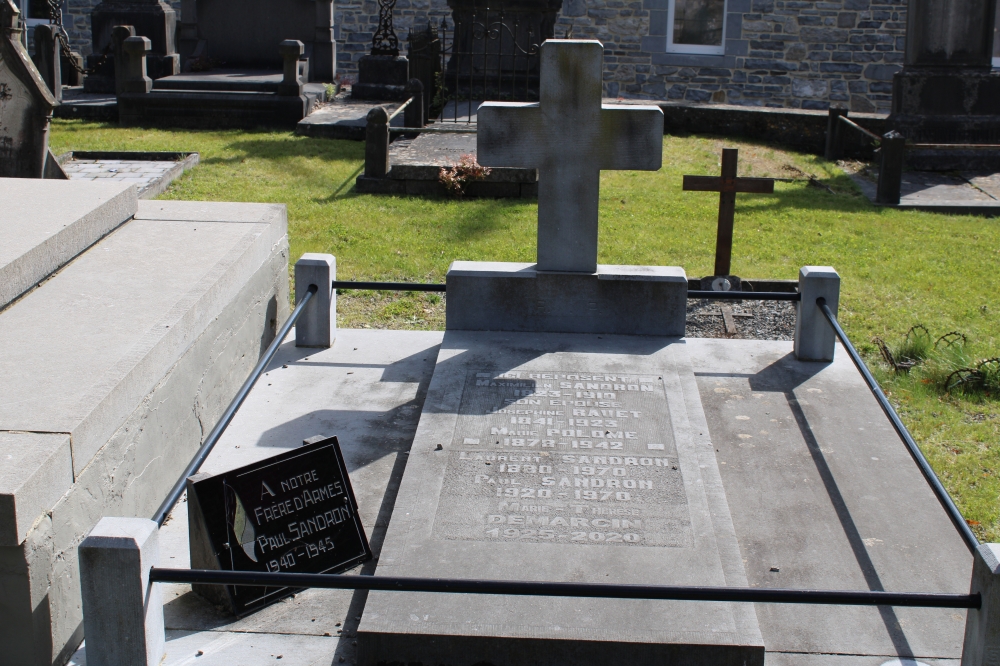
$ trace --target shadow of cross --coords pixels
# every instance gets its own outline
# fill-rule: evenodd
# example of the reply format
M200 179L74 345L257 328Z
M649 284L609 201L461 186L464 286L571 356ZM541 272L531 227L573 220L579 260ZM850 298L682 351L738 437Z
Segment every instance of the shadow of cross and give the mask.
M698 191L719 191L720 195L714 276L725 277L730 275L730 270L736 193L773 193L774 180L769 178L737 178L738 149L723 148L721 177L683 175L683 190Z
M599 181L601 170L659 170L662 161L663 113L657 106L601 105L603 45L597 40L545 40L540 49L540 103L485 102L478 110L477 159L483 166L538 168L538 223L537 270L594 273L597 269Z

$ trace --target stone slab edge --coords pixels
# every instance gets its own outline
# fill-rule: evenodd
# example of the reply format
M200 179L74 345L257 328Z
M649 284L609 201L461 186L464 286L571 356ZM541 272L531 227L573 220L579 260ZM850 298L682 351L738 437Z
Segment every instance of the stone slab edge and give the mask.
M136 214L138 198L135 187L130 184L120 184L121 189L82 217L68 222L64 228L5 266L0 266L0 310L27 292Z
M249 213L255 208L257 219L244 221L267 225L270 233L260 234L248 233L226 258L218 262L163 318L159 326L154 325L119 361L94 383L93 388L78 399L81 405L96 405L73 432L73 456L74 474L78 475L135 407L135 396L148 394L167 370L172 367L216 315L241 290L246 276L254 274L270 257L276 246L287 243L287 215L284 205L235 204ZM198 207L196 202L154 202L158 204L169 204L168 211L183 213L185 209ZM163 218L168 221L177 214Z
M0 529L0 547L18 546L23 542L38 516L51 508L73 483L72 457L69 434L60 433L0 432ZM31 470L27 476L21 473L24 468Z

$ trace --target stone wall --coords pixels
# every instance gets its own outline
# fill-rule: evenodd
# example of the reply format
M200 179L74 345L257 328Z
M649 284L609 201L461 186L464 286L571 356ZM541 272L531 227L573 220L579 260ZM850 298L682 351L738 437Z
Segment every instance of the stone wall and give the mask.
M564 0L555 31L557 37L595 38L605 44L605 94L611 97L721 103L789 108L824 109L831 105L848 107L855 112L889 112L892 76L902 65L906 19L905 0L727 0L726 54L722 56L695 56L665 53L667 0ZM376 0L334 0L339 74L348 81L357 77L357 60L368 51L379 18ZM393 22L404 54L409 31L451 16L446 0L397 0ZM97 0L70 0L66 22L75 47L86 53L90 51L89 14ZM169 0L179 14L179 0Z
M892 75L902 66L906 17L905 0L728 0L726 56L696 56L665 53L667 0L564 0L555 31L556 37L595 38L605 44L605 95L616 97L812 109L846 106L855 111L889 113ZM356 77L356 61L368 47L377 23L377 4L372 0L337 0L338 65L344 77ZM413 25L420 27L450 15L445 0L398 0L394 23L401 40Z

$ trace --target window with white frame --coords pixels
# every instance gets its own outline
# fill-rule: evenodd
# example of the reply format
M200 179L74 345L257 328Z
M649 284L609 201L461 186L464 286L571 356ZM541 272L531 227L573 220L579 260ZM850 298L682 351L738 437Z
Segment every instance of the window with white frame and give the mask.
M726 0L668 0L667 51L675 53L698 54L725 54L724 42L726 11Z
M22 18L26 20L26 25L30 27L49 22L48 4L47 0L21 0L19 2Z

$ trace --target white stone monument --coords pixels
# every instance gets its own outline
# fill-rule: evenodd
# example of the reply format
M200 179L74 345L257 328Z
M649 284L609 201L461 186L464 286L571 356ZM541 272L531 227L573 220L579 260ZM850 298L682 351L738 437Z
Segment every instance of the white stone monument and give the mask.
M527 580L746 586L746 578L685 344L669 336L683 335L687 281L681 268L597 265L598 178L602 168L660 168L662 114L657 107L601 107L601 43L594 41L549 40L541 48L541 104L484 104L479 111L479 159L489 165L539 168L538 264L455 262L448 273L447 327L375 574L381 575ZM371 592L358 631L358 663L367 666L388 662L448 664L662 663L763 664L764 647L754 610L749 604L688 604L656 601L439 595Z
M455 261L448 273L447 329L637 334L642 335L683 335L687 278L681 267L598 265L598 207L601 170L659 170L662 156L663 114L657 106L601 105L603 44L593 40L548 40L541 46L540 103L487 102L479 108L477 149L479 162L486 166L538 168L539 176L537 264Z

